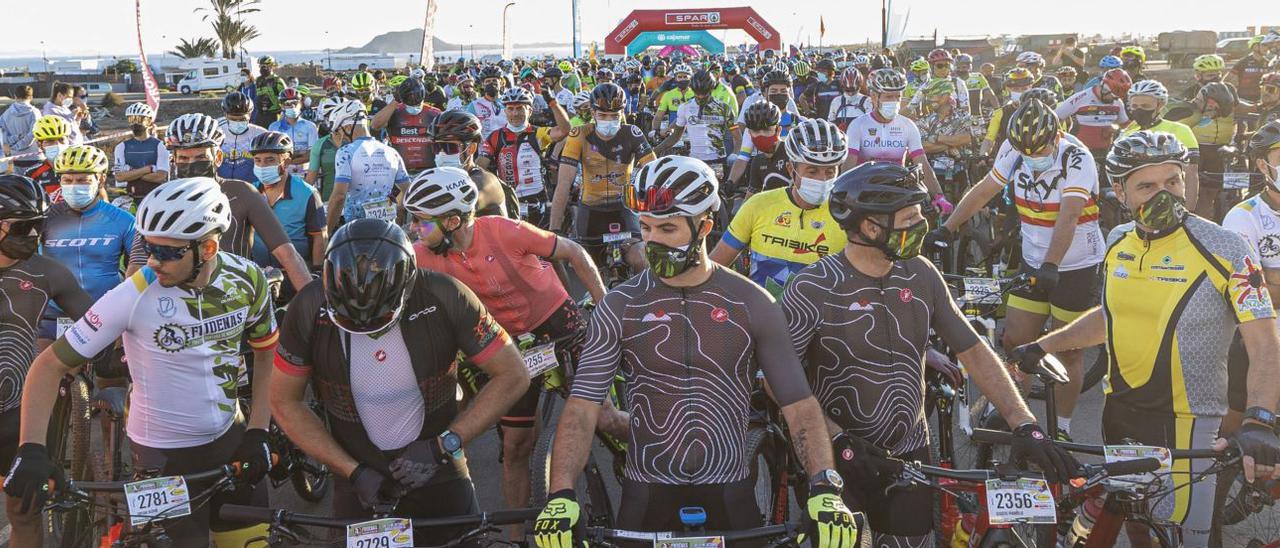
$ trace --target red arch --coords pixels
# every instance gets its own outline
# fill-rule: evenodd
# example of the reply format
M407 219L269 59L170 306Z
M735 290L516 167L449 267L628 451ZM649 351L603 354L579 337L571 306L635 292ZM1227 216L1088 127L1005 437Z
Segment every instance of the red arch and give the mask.
M627 45L642 32L682 30L737 29L745 31L757 41L762 49L782 50L781 36L776 29L749 7L733 7L727 8L652 10L634 10L620 22L605 40L605 54L624 55Z

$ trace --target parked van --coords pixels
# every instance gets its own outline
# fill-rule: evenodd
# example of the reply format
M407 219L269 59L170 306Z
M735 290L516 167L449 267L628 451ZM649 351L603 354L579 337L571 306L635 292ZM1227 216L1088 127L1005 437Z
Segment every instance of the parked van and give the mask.
M186 69L186 73L177 84L177 90L184 94L189 94L212 90L229 91L236 89L242 81L240 71L247 67L252 73L256 73L256 68L252 59L237 60L233 59L212 59L204 58L188 60L182 64L181 68Z
M99 97L114 91L112 83L96 82L85 82L76 84L84 87L88 96L91 98Z

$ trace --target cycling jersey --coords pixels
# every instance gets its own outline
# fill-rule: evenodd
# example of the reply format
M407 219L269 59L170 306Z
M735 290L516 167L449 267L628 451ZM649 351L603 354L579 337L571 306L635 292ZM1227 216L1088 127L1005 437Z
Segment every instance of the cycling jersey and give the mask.
M588 123L571 130L561 154L560 164L578 169L582 179L581 204L593 207L605 207L621 205L623 186L629 183L633 168L644 164L654 159L654 153L639 127L625 123L613 138L606 141L596 133L594 123Z
M977 335L955 305L941 275L929 261L921 257L894 262L887 276L876 278L865 275L852 265L843 253L835 253L800 271L785 289L782 302L794 351L802 357L812 386L825 415L851 434L866 440L897 457L929 444L928 421L924 412L924 358L931 330L935 330L950 347L961 353L979 343Z
M1116 127L1122 127L1129 123L1129 119L1122 100L1117 97L1105 102L1100 96L1100 87L1092 87L1076 93L1060 103L1054 110L1060 120L1069 120L1074 118L1076 125L1075 134L1084 145L1094 152L1104 152L1110 148Z
M744 147L743 151L746 155L740 154L738 159L748 161L745 177L745 188L753 193L786 187L791 184L791 176L787 171L791 161L786 153L784 145L778 144L772 153L766 153L755 151L753 145L750 152Z
M325 206L320 200L319 191L294 174L279 183L283 185L280 197L273 203L269 203L271 209L288 238L301 257L310 264L312 256L311 249L312 244L311 236L323 233L326 228ZM279 262L270 253L266 244L259 235L255 234L252 256L253 260L260 265L280 267ZM257 186L262 193L262 186L260 182Z
M1254 254L1260 258L1260 266L1267 270L1280 270L1280 216L1260 194L1251 197L1234 206L1227 214L1222 222L1222 226L1241 235L1251 247Z
M1034 88L1040 88L1052 90L1058 98L1065 97L1064 89L1060 80L1055 75L1044 75L1031 86ZM1133 77L1132 81L1136 82L1146 78Z
M1260 59L1251 53L1240 59L1230 70L1236 77L1236 84L1239 90L1240 98L1247 101L1257 101L1260 95L1260 81L1262 76L1269 71L1269 62L1265 57Z
M155 171L170 171L170 153L161 140L154 137L149 137L141 140L133 138L125 140L116 145L113 153L112 172L117 173L137 169L147 166L153 166ZM136 200L140 200L161 183L150 183L139 180L135 180L128 183L129 193Z
M735 118L738 113L738 102L735 94L725 82L721 81L717 83L717 87L712 90L711 97L712 98L724 104L728 109L730 113L729 119Z
M75 276L61 263L43 255L35 255L6 268L0 268L0 299L4 304L0 309L0 413L19 409L23 386L29 368L36 355L35 344L39 322L49 305L57 303L69 317L78 318L89 308L93 301L78 284Z
M663 128L674 122L679 108L683 103L694 100L695 96L694 92L690 89L682 90L678 88L673 88L662 93L658 101L657 116L661 117L665 114L666 118L663 121Z
M60 177L56 173L53 168L52 162L47 159L25 171L25 176L31 179L43 188L51 204L62 202Z
M686 101L678 107L674 126L684 128L682 139L689 147L689 156L706 161L723 161L727 154L726 143L731 143L731 129L735 115L729 106L713 97L704 104L700 104L697 99Z
M956 101L956 109L961 111L970 112L970 102L969 91L964 80L954 76L947 77L951 82L954 93L953 97ZM904 97L910 97L909 104L909 108L919 111L925 102L924 95L924 86L928 84L932 80L924 82L912 93L908 94L904 93Z
M75 276L80 285L94 301L122 281L120 270L121 258L128 256L135 234L134 215L100 199L86 209L78 212L63 202L50 207L43 234L42 253L66 266ZM50 306L43 317L52 320L65 314L56 304Z
M1220 417L1227 411L1227 353L1236 324L1276 316L1264 281L1259 258L1238 234L1191 214L1182 225L1165 234L1154 237L1141 234L1132 222L1117 227L1110 233L1104 266L1103 307L1107 325L1108 381L1105 385L1108 402L1116 401L1135 409L1183 418Z
M471 246L466 250L454 249L443 255L435 254L420 242L415 245L418 267L453 276L475 292L498 323L512 335L528 333L548 319L568 297L554 269L542 258L551 256L555 251L558 239L555 235L524 222L496 216L475 218Z
M484 136L488 136L491 132L504 126L506 122L502 105L495 99L491 99L484 97L479 97L473 101L468 105L467 110L479 118Z
M306 154L309 160L309 150L319 139L318 128L313 122L301 118L290 124L287 117L282 117L269 126L268 130L286 134L292 139L294 152L291 157L295 158ZM286 167L288 174L303 176L307 170L307 164L297 164L290 163Z
M820 117L825 113L830 112L830 103L842 94L838 84L832 81L820 82L806 88L803 95L806 99L807 104L811 105L816 116Z
M523 132L517 134L505 126L488 135L481 146L479 155L488 159L497 176L514 188L517 195L521 197L541 194L544 190L546 180L543 172L540 141L542 137L549 133L550 128L537 128L528 124Z
M434 152L430 135L430 128L441 111L424 105L418 115L412 115L407 112L405 105L399 104L386 125L387 143L399 153L405 164L406 171L416 173L426 169L435 167Z
M831 253L839 253L848 241L845 232L832 218L826 201L815 209L805 209L796 204L788 187L761 192L748 199L733 218L721 241L738 251L749 250L750 264L750 278L776 296L780 295L782 289L797 271Z
M404 162L396 150L365 135L341 147L335 157L335 185L349 185L342 215L347 222L367 217L372 217L395 222L395 208L391 196L392 189L407 184L409 179Z
M1195 136L1203 152L1207 145L1225 146L1232 144L1236 131L1236 122L1234 116L1212 118L1204 117L1199 112L1191 116L1176 121L1189 127Z
M316 181L319 190L322 198L326 203L334 187L336 153L339 148L334 145L331 134L320 139L310 152L309 170L313 172L318 169L320 173Z
M785 139L790 129L802 119L799 113L797 105L793 99L788 98L785 110L783 109L779 124L781 128L780 139ZM738 113L735 123L738 126L745 127L745 113L748 107L756 102L768 100L763 93L757 92L744 99L743 104ZM750 139L744 139L744 148L750 141Z
M1189 163L1198 163L1199 145L1196 137L1189 127L1184 124L1163 118L1160 122L1149 128L1144 128L1148 131L1162 132L1172 134L1189 151ZM1143 129L1136 122L1132 122L1120 131L1120 137L1126 136Z
M220 250L243 257L251 256L253 243L255 235L259 236L269 249L273 251L280 246L290 243L288 236L267 201L255 187L245 181L224 179L220 181L220 188L227 197L231 210L231 227L219 237ZM141 262L146 263L145 254Z
M832 101L826 118L837 125L842 131L846 131L853 120L869 112L872 108L870 97L856 93L852 95L843 94Z
M729 483L749 477L751 459L744 453L751 408L751 393L757 365L762 369L777 404L783 407L811 396L797 357L787 338L783 312L763 289L729 269L713 264L709 279L694 288L672 288L646 270L609 292L593 313L572 389L572 396L599 404L604 401L618 372L626 382L627 408L631 418L624 477L637 482L692 485Z
M989 89L993 89L984 74L971 72L964 82L968 92L968 96L971 114L977 115L985 111L984 105L982 99L983 91Z
M948 116L942 117L938 111L932 112L921 119L918 124L918 128L921 133L922 142L936 141L939 137L968 136L972 134L972 119L967 110L953 108ZM930 162L938 177L951 180L964 167L956 161L957 148L949 148L944 151L934 153L929 156Z
M739 94L744 93L754 87L750 79L741 74L738 74L733 76L730 83L734 93Z
M850 156L856 159L856 164L874 161L892 162L903 166L907 157L914 158L925 155L918 127L909 118L899 115L888 121L883 121L879 114L874 112L869 115L860 117L851 122L847 131L847 138Z
M1101 262L1104 253L1103 238L1098 222L1099 210L1095 200L1098 189L1097 167L1092 156L1079 140L1068 134L1063 134L1057 145L1052 166L1044 172L1036 173L1023 160L1023 156L1006 141L997 154L991 172L996 180L1012 189L1013 198L1021 220L1022 253L1024 262L1031 268L1039 268L1042 264L1049 247L1062 199L1066 197L1078 197L1087 201L1079 217L1071 244L1059 264L1060 270L1067 271L1090 267Z
M254 163L250 152L252 141L267 130L261 126L250 123L245 131L238 135L231 132L226 118L219 118L217 128L223 135L223 141L220 148L223 154L222 160L217 169L217 176L227 179L236 179L244 181L253 182L257 180L253 172Z
M84 362L122 337L133 383L126 429L130 439L145 446L164 449L196 446L214 441L231 427L238 414L237 388L241 374L241 342L247 339L249 346L257 352L274 348L277 336L271 297L263 272L247 259L225 252L218 252L208 285L199 290L161 286L150 267L144 267L105 294L52 347L63 363L75 366Z

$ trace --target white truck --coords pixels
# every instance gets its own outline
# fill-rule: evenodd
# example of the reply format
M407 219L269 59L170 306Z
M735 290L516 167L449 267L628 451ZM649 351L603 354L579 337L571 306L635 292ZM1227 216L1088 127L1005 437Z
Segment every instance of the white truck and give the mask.
M234 91L242 81L241 70L247 68L252 74L256 75L257 69L255 61L251 58L246 58L242 60L232 59L221 59L202 58L185 60L179 68L186 70L186 74L176 84L177 90L183 94L189 94L215 90L222 91Z

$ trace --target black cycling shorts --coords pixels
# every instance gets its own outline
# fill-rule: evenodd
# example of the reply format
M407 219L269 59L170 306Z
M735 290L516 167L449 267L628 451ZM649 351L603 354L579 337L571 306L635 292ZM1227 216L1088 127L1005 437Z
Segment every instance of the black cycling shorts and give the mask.
M19 446L20 420L20 406L0 414L0 471L7 473Z
M529 332L535 337L535 346L556 340L556 358L563 365L565 359L576 359L583 341L585 323L579 313L577 305L572 300L566 299L547 320ZM516 428L532 428L535 424L535 419L540 396L542 392L542 374L532 378L529 387L525 394L513 404L500 420L501 426Z
M1040 287L1019 287L1011 291L1008 306L1031 313L1052 316L1062 322L1070 322L1099 303L1100 282L1099 267L1095 266L1060 272L1059 282L1052 291L1047 291ZM1024 264L1021 269L1022 274L1034 274L1034 270Z
M684 507L701 507L706 513L706 522L703 528L709 531L734 531L762 527L764 518L757 506L753 480L747 479L725 484L677 485L646 483L623 479L622 484L621 504L618 512L617 527L626 530L652 532L682 531L686 529L680 519L679 510ZM653 546L651 541L647 543L619 543L620 546Z
M1240 335L1237 331L1229 348L1228 363L1228 403L1229 409L1242 413L1247 409L1247 380L1249 368L1249 358L1247 350Z
M842 498L851 511L865 513L871 530L878 534L899 537L917 537L930 535L933 530L934 493L931 489L917 486L896 489L886 496L884 489L886 485L882 478L864 478L862 482L852 473L841 473L847 479ZM900 458L906 461L917 461L928 463L931 458L928 446L907 453Z
M589 249L603 247L601 240L602 235L614 232L629 232L631 241L638 241L640 237L640 229L638 217L635 213L620 206L615 209L599 209L579 204L575 206L574 227L575 238Z
M392 514L400 517L428 519L477 514L480 510L476 498L473 485L469 477L457 477L450 480L428 485L409 492L401 497ZM373 519L372 511L362 506L356 493L347 478L333 476L334 486L332 501L332 511L335 518ZM473 527L464 525L456 527L415 528L413 537L416 545L445 545ZM330 538L339 539L346 537L343 529L333 529ZM472 546L475 544L463 544L460 546Z

